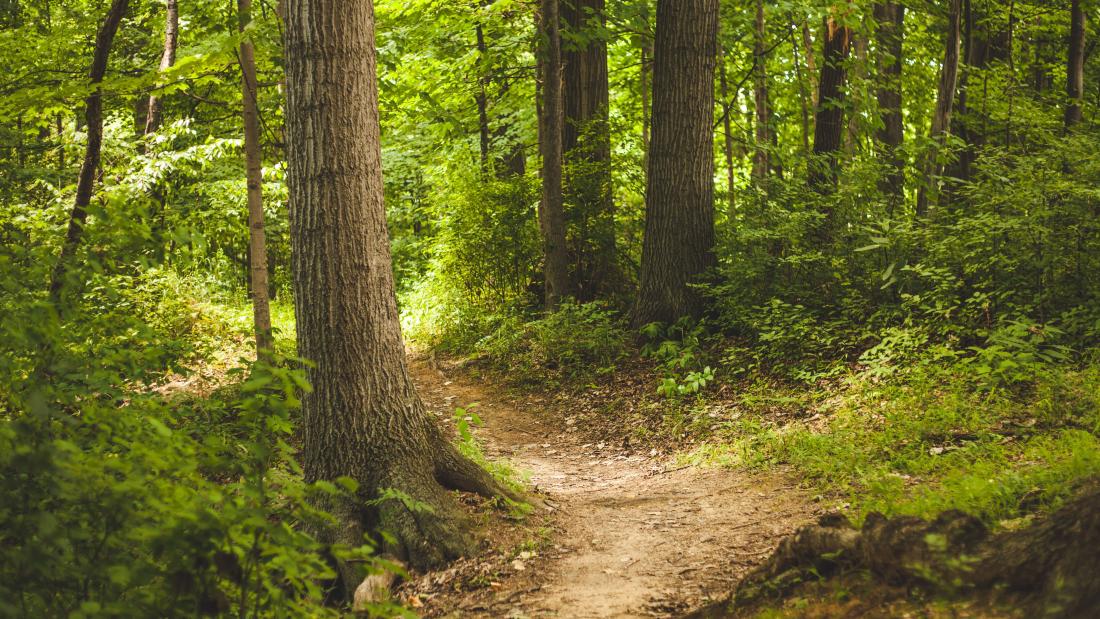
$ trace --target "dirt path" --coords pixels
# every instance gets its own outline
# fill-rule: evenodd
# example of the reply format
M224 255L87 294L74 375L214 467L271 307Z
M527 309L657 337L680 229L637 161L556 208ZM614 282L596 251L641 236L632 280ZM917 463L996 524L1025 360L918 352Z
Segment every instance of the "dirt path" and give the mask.
M813 506L787 481L726 469L676 468L646 454L633 454L584 440L582 433L539 399L509 400L489 384L461 378L418 363L412 368L419 390L432 410L449 417L455 407L478 402L477 411L485 424L475 432L492 458L505 458L529 473L532 486L545 494L555 510L549 518L554 534L547 548L521 562L519 570L486 590L460 595L431 610L431 614L459 617L558 617L582 618L675 616L729 591L736 579L767 556L780 537L813 518Z

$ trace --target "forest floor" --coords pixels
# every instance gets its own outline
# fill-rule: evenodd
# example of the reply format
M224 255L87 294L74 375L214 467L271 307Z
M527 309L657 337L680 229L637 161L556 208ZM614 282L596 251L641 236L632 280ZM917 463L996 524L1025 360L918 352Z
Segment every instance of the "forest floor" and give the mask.
M496 526L493 515L486 516L490 533L483 556L461 561L445 572L424 575L405 585L401 595L427 617L672 617L725 596L748 570L766 559L781 538L814 518L818 508L793 481L778 474L762 475L729 468L682 467L651 450L640 452L615 441L604 442L560 408L569 401L547 395L516 395L490 382L458 370L445 371L423 359L411 367L420 393L432 411L450 421L456 408L472 405L484 424L473 431L490 460L508 460L550 509L532 514L513 527Z

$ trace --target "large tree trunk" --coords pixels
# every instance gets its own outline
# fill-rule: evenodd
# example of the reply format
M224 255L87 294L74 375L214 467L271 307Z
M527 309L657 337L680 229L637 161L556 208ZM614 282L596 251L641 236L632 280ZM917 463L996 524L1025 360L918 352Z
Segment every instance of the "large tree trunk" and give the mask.
M770 167L771 130L770 121L770 108L768 96L767 60L765 48L766 24L763 0L757 0L755 9L753 61L755 126L755 147L753 161L752 175L757 186L765 186Z
M946 142L945 138L951 122L952 108L955 96L959 64L962 7L961 0L951 0L949 11L944 61L941 70L936 105L930 135L934 146L927 156L923 170L924 174L923 184L919 187L916 211L917 217L925 217L931 199L929 195L937 193L936 187L942 168L939 159Z
M612 193L607 46L601 35L605 20L603 0L568 0L561 6L562 20L573 33L581 34L563 52L564 72L564 105L563 146L568 189L566 199L578 232L573 244L574 271L573 280L578 299L591 300L613 289L617 280L614 206Z
M243 125L245 138L244 145L246 164L247 195L249 233L249 257L250 287L253 306L255 336L258 358L273 350L274 344L271 325L267 259L262 192L262 158L258 106L258 86L254 56L254 49L251 40L246 38L240 43L239 60L242 76ZM251 0L237 0L239 26L241 33L251 21Z
M882 127L875 133L879 156L890 168L880 184L881 190L890 197L892 209L899 204L904 192L904 159L899 149L903 141L902 72L903 28L905 7L896 2L887 1L874 4L874 15L876 22L878 86L877 98Z
M714 263L714 165L713 138L714 74L717 44L718 0L659 0L657 7L653 94L653 131L647 183L645 230L639 292L633 315L634 323L640 325L655 321L671 322L685 315L698 314L702 302L688 284Z
M165 0L166 8L166 20L163 50L158 70L163 73L174 65L178 43L178 28L179 18L177 0ZM162 103L160 98L154 93L149 96L144 131L145 136L154 132L159 128L162 121Z
M338 525L319 534L324 542L359 546L365 532L386 531L394 541L383 542L383 550L420 567L437 565L471 549L463 514L448 487L488 495L507 493L486 472L458 454L429 416L410 381L397 310L383 196L373 10L371 0L286 0L285 45L287 85L287 119L292 265L299 355L312 361L306 373L313 390L302 395L303 423L302 463L307 480L333 480L345 475L360 482L355 501L329 501L325 506L336 518ZM384 489L395 489L430 507L431 511L411 510L404 501L385 498ZM344 581L353 589L361 577L345 564Z
M107 15L97 33L92 62L89 74L89 81L97 86L85 100L85 112L84 119L87 129L87 139L85 153L79 174L74 203L59 258L52 272L49 287L50 301L59 304L69 267L82 238L87 216L87 209L92 196L95 179L100 162L103 132L102 93L98 86L105 74L111 48L120 23L128 7L128 0L113 0Z
M543 246L545 305L550 310L556 309L564 298L572 295L570 284L562 183L563 171L563 129L562 64L559 7L559 0L541 0L540 23L540 60L542 80L542 92L539 136L542 161L542 197L539 207L539 220Z
M1085 33L1086 19L1081 0L1073 0L1071 8L1071 25L1067 58L1067 70L1066 93L1068 101L1064 114L1064 121L1067 129L1082 121L1082 108L1084 75Z
M823 30L824 40L823 58L818 89L818 103L815 117L814 154L809 177L811 187L820 192L829 192L835 187L837 174L837 157L842 145L844 130L844 108L846 93L846 64L849 53L852 34L849 28L829 17L825 19Z

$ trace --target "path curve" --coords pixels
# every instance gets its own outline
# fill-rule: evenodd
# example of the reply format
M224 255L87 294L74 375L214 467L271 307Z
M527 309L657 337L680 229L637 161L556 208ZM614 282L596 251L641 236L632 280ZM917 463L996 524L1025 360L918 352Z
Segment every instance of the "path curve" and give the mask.
M630 453L582 438L582 433L540 398L507 398L491 384L464 377L460 372L446 373L422 360L411 366L416 384L429 409L449 418L455 407L475 403L484 425L475 431L490 458L506 458L530 474L531 485L545 494L555 510L550 518L555 532L552 549L540 553L536 572L500 583L488 598L484 595L455 600L449 610L431 613L451 617L541 617L600 618L673 617L727 593L740 576L767 557L779 539L813 518L813 505L788 480L724 468L674 467L647 454Z

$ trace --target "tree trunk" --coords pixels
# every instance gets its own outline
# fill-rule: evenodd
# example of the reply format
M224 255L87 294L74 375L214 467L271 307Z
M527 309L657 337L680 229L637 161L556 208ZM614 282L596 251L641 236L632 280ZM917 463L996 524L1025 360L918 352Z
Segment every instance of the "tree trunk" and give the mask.
M174 65L178 41L178 21L179 23L177 0L166 0L166 21L164 43L159 69L162 73ZM148 135L154 132L159 128L162 121L162 103L159 97L154 93L149 96L144 131L144 135Z
M463 513L448 488L475 492L488 496L508 493L484 471L457 453L426 411L409 378L396 301L383 195L373 7L370 0L288 0L285 4L286 26L287 121L292 265L299 355L313 362L306 372L313 391L302 394L303 428L302 461L307 481L334 480L344 475L360 482L355 500L329 500L323 506L337 518L337 526L319 533L323 542L359 546L365 532L387 531L382 549L419 567L436 566L471 549ZM430 511L410 509L405 501L390 498L382 490L395 489L430 507ZM343 565L344 582L353 590L361 578L349 565Z
M641 325L656 321L671 322L685 315L696 315L701 309L701 300L688 284L714 263L713 138L714 76L717 42L718 0L659 0L657 7L653 94L653 132L647 182L646 211L639 294L633 314L634 324Z
M824 25L824 46L818 93L818 103L815 116L814 151L815 159L811 162L810 185L819 192L829 192L835 188L837 173L837 156L841 148L844 131L844 107L846 92L846 72L845 65L850 51L851 33L849 28L836 22L832 17L826 17Z
M801 137L803 149L806 153L810 153L810 111L811 105L807 87L805 82L799 50L799 42L793 35L793 30L798 26L792 21L791 25L792 33L791 40L792 56L800 103Z
M562 140L568 187L566 201L570 208L570 219L576 222L579 232L573 244L574 273L573 284L579 299L587 301L611 291L617 281L614 205L612 193L607 48L601 34L605 21L604 0L570 0L561 6L563 23L567 24L570 31L579 35L563 53L564 73L564 119Z
M810 89L812 96L813 108L816 109L818 104L818 85L817 81L818 73L816 64L812 34L807 21L803 20L801 28L802 36L802 41L806 59L806 64L810 82Z
M563 142L562 60L560 31L559 0L541 0L540 27L542 78L542 108L539 133L542 161L542 197L539 207L539 220L543 246L545 305L551 311L555 310L563 299L571 295L562 184L563 168Z
M258 359L274 349L270 312L267 259L262 192L262 158L258 106L258 86L254 56L254 49L251 40L246 38L240 43L239 60L242 76L243 123L244 127L249 235L250 288L253 305L255 335ZM251 0L237 0L239 26L241 33L251 21Z
M916 213L919 218L927 215L930 200L929 193L936 193L936 184L943 167L939 164L940 153L946 142L945 138L951 122L952 109L956 89L959 64L961 29L961 15L962 11L961 0L951 0L948 19L948 27L945 46L945 55L941 71L935 111L930 134L934 147L927 156L924 168L924 181L918 190Z
M96 174L100 164L103 128L102 105L102 92L98 86L105 74L111 48L120 23L128 7L128 0L113 0L107 15L97 33L92 62L89 74L89 82L97 86L85 100L85 110L84 121L87 127L87 139L85 153L79 174L74 203L59 258L52 272L49 287L50 301L59 305L69 267L82 238L87 216L87 209L92 196Z
M488 115L488 92L489 78L487 65L487 47L482 24L478 23L475 30L478 55L478 91L475 97L478 111L479 127L480 164L483 173L489 173L490 151L490 131Z
M880 184L880 189L890 198L891 210L900 204L904 191L904 158L899 150L903 140L902 76L902 57L904 30L904 6L895 2L888 1L874 4L874 16L876 23L878 84L877 97L882 126L875 134L879 155L889 168Z
M1083 96L1086 16L1083 10L1081 0L1073 0L1071 8L1071 24L1068 51L1066 92L1068 101L1064 114L1064 121L1067 129L1079 123L1082 119L1082 106Z
M851 111L847 115L847 131L845 137L845 151L851 156L859 150L862 130L862 117L858 110L862 107L862 90L858 85L866 81L867 73L868 41L866 36L861 33L852 33L852 53L855 60L847 80L849 84L848 107Z
M752 173L755 184L759 187L765 186L770 166L771 132L765 46L766 26L763 0L757 0L755 9L753 63L754 84L755 136L755 147Z
M734 159L733 150L733 140L730 105L738 99L736 92L730 99L724 50L719 47L718 67L719 73L721 102L723 107L723 113L722 118L724 135L723 144L723 150L726 167L728 220L732 222L735 218L736 204Z

